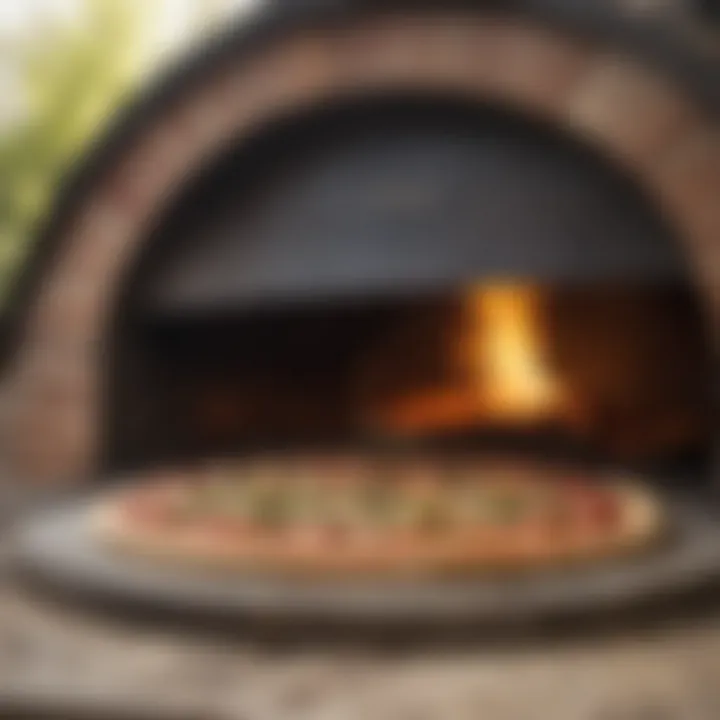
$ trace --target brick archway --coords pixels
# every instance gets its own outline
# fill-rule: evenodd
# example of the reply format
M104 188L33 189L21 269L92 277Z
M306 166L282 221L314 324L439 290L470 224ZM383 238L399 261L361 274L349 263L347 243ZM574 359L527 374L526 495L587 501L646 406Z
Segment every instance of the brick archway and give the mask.
M19 477L42 481L61 481L84 477L95 468L101 413L102 353L111 311L128 268L146 236L150 223L163 212L182 183L228 144L289 107L320 102L339 93L378 89L439 89L504 104L541 117L596 144L639 180L674 224L701 286L713 324L720 319L720 265L709 258L720 236L720 130L683 91L632 58L523 20L458 13L443 16L383 16L328 28L298 31L270 44L242 63L218 66L198 87L151 120L116 165L107 169L60 240L62 250L45 277L41 292L34 300L24 340L8 382L10 405L5 441L12 469Z

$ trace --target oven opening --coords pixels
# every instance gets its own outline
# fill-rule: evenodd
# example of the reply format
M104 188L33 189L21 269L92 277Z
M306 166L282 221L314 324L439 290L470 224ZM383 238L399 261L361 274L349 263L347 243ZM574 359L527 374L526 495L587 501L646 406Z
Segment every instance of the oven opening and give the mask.
M477 452L667 470L687 469L709 459L713 406L711 354L705 323L677 238L659 206L595 147L525 115L448 96L376 96L339 99L322 107L306 108L267 124L255 137L226 152L188 185L156 225L119 301L108 356L104 472L258 452L353 450L410 454Z
M151 395L144 451L157 461L198 461L213 457L261 452L352 451L412 454L477 452L669 471L696 466L706 459L711 434L710 355L693 295L681 287L592 284L561 286L499 281L481 282L456 290L329 302L311 301L280 304L210 316L156 319L142 327L146 392Z

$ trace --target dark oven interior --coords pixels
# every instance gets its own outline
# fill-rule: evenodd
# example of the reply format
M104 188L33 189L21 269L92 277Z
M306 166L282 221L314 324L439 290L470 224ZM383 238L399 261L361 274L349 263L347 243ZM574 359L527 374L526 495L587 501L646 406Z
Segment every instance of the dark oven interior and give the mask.
M708 463L712 414L711 351L702 314L679 244L659 207L591 145L569 139L534 119L448 97L342 97L330 105L300 110L266 126L194 177L156 226L124 287L107 353L104 468L106 472L261 450L350 448L388 452L458 452L477 449L673 471Z

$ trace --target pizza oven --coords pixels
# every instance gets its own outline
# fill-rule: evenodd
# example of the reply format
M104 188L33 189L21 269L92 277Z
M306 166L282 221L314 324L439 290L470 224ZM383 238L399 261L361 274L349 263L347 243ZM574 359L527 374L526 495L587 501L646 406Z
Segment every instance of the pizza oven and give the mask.
M274 3L200 52L127 111L67 186L16 289L11 306L13 325L5 376L5 453L15 478L42 483L77 482L133 470L260 451L454 452L468 449L647 469L700 480L712 478L716 425L716 334L720 308L720 148L716 51L676 18L650 17L604 3L548 2L345 2Z

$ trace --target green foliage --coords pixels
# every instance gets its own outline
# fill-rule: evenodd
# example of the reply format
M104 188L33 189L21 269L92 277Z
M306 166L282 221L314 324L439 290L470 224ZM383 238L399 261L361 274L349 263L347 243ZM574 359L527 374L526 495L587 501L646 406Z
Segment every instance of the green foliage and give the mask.
M67 168L120 102L141 67L149 3L138 0L82 0L79 23L47 28L11 51L23 93L23 120L0 134L0 301L5 294L9 278L26 253L35 225L46 210Z

